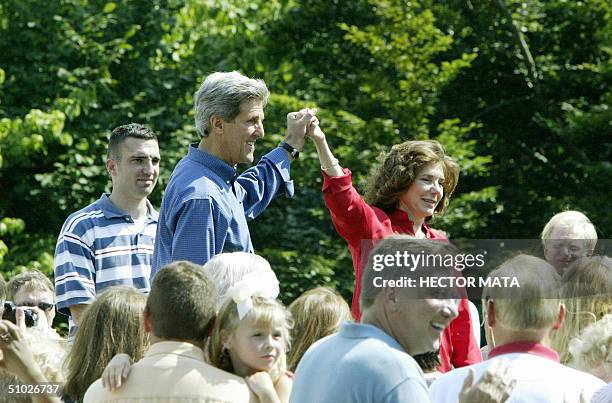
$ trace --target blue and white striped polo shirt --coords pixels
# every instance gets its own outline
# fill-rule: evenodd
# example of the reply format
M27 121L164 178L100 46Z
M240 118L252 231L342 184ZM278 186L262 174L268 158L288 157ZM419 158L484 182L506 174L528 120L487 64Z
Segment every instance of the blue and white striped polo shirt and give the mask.
M55 282L58 312L70 315L69 306L77 304L91 304L99 292L107 287L115 285L129 285L147 294L150 289L150 273L158 216L151 204L147 201L148 211L146 221L137 223L130 215L117 208L110 200L107 194L103 194L97 201L69 216L65 222L59 235L55 252Z

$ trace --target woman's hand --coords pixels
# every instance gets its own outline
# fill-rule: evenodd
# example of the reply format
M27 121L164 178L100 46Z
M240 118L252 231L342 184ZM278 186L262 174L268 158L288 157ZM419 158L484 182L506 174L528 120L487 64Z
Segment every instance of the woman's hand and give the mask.
M131 360L128 354L121 353L114 356L106 366L101 377L103 387L111 391L118 389L122 386L123 382L127 377L131 369Z
M254 374L245 378L247 384L252 391L256 394L259 399L261 403L280 403L279 399L270 376L267 372L258 372Z
M320 128L318 119L315 115L311 120L307 126L306 137L310 138L316 144L322 144L326 139L325 135Z

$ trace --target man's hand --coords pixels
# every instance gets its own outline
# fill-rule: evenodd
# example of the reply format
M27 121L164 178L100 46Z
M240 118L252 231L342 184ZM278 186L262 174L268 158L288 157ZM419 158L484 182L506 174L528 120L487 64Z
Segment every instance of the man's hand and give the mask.
M284 141L299 151L301 151L304 145L307 127L315 116L317 110L306 108L296 112L290 112L287 116L287 135Z
M501 360L495 360L483 375L479 382L474 385L474 379L475 375L474 370L470 369L469 373L464 382L463 387L459 395L459 403L503 403L508 399L515 386L516 381L511 378L511 371L508 362Z

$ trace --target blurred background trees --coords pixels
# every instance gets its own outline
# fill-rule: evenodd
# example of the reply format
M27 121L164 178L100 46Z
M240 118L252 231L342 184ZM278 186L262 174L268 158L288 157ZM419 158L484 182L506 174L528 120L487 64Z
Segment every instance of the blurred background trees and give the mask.
M582 210L593 220L602 238L610 238L612 219L608 211L612 173L612 109L612 7L607 0L574 1L560 0L433 1L367 0L257 0L41 1L0 0L0 271L7 278L27 267L40 269L52 276L54 244L64 218L71 212L93 201L111 185L104 168L106 140L113 127L133 121L148 124L159 134L163 160L160 181L151 199L158 207L170 173L190 142L198 141L193 122L192 95L208 73L219 70L234 70L265 79L273 95L266 111L266 136L257 149L261 156L282 139L286 112L306 106L319 107L321 124L343 165L353 170L356 183L361 184L381 152L404 139L438 138L463 167L460 182L447 214L434 224L452 237L491 238L536 238L550 216L565 208ZM270 260L281 281L285 303L317 284L333 285L349 298L353 284L352 264L344 241L336 235L322 200L320 175L314 147L308 145L292 169L297 191L294 200L278 199L251 228L255 250Z

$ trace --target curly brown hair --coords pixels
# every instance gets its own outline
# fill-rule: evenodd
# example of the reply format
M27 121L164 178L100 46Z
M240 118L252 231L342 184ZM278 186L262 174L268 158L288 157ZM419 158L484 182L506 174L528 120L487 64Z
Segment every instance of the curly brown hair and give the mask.
M389 212L397 208L401 197L423 168L430 164L441 164L445 177L443 186L444 194L434 211L440 215L444 210L457 184L459 175L459 166L453 159L446 155L443 146L436 140L423 140L421 141L407 141L393 146L389 152L378 157L378 163L372 170L366 182L366 192L364 198L367 203Z

